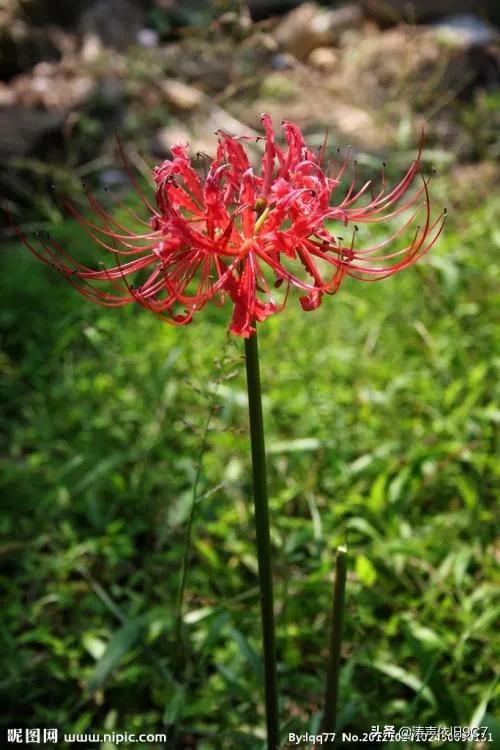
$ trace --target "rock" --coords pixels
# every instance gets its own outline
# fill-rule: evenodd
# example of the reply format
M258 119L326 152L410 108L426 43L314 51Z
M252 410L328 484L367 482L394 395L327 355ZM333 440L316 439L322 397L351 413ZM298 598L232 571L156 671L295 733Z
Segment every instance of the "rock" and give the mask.
M239 135L243 134L249 136L253 136L262 135L234 117L226 110L217 105L212 105L206 115L205 121L202 125L201 131L215 132L221 129L233 135Z
M197 86L208 92L218 93L231 83L232 69L235 59L234 47L230 45L209 45L202 39L195 37L190 37L187 43L173 43L160 47L162 69L169 72L171 76Z
M436 39L434 30L430 27L413 27L401 25L376 35L362 38L354 49L346 50L334 74L328 82L329 91L342 97L347 91L351 93L353 102L372 108L392 106L399 106L400 97L407 101L415 101L420 109L436 104L438 100L452 90L463 94L478 82L492 80L498 73L498 62L488 49L474 48L470 51L443 46Z
M184 127L179 124L175 125L170 125L159 129L154 136L152 146L152 151L155 156L162 158L169 156L172 146L179 144L185 144L190 142L190 138L189 131Z
M236 38L241 37L242 32L247 31L251 25L251 21L248 14L231 11L227 11L218 17L214 25L216 27L223 30L225 34L229 34Z
M290 70L296 66L297 62L296 58L294 56L287 53L278 53L273 55L271 59L271 67L275 70L279 71Z
M337 37L346 31L358 28L363 18L361 10L358 3L350 3L342 5L342 6L329 12L330 24L332 29Z
M175 79L168 78L161 81L161 89L168 103L175 109L179 111L189 112L195 110L204 102L206 97L201 91L194 87Z
M7 81L16 74L28 69L40 60L54 60L60 58L60 52L49 35L41 29L32 27L20 18L10 18L5 17L0 25L0 78Z
M307 62L315 68L323 72L330 72L335 69L338 63L339 56L333 47L318 47L311 52L308 57Z
M343 32L358 26L362 18L361 10L357 4L349 4L334 10L326 10L311 2L306 2L288 14L277 26L273 35L280 48L292 54L299 60L305 60L311 51L318 47L335 45Z
M138 31L136 35L136 41L138 45L142 47L147 49L151 49L157 47L159 43L159 37L158 33L154 30L149 28L143 28Z
M248 104L235 112L243 119L249 120L252 112L257 122L259 112L268 112L276 123L285 118L298 124L307 134L308 141L316 148L321 148L326 130L330 132L330 144L336 141L340 144L351 144L356 148L383 151L394 141L394 122L386 123L376 107L371 107L369 102L365 104L360 94L358 101L351 101L353 94L352 88L330 90L330 79L337 81L337 69L330 74L316 71L309 66L300 65L293 73L293 80L298 89L298 95L286 102L261 96L252 103L250 113ZM339 52L339 67L341 63L341 52ZM234 103L233 108L238 106Z
M81 105L90 98L96 87L95 81L92 77L64 67L64 65L46 62L42 62L37 64L29 74L23 74L13 79L11 85L16 97L16 102L25 107L49 110L67 111Z
M6 159L10 157L23 156L32 152L46 135L59 131L62 127L64 118L62 113L37 111L15 105L7 107L0 108L0 131L2 135L0 142L0 157Z
M0 81L0 108L9 106L15 103L16 98L15 93L12 88L5 84Z
M118 49L125 50L128 46L136 41L137 35L144 27L144 12L140 4L131 0L98 0L83 11L78 23L78 32L83 35L96 35L104 45Z
M172 146L178 143L189 143L192 155L199 153L211 156L215 154L217 146L217 130L223 130L234 135L243 135L258 136L257 132L243 124L218 105L213 105L207 97L205 104L206 108L200 112L188 123L175 123L160 129L155 135L153 145L153 152L160 157L168 156ZM252 150L253 145L250 140L246 146Z
M231 68L233 79L243 79L263 76L261 71L268 70L270 66L275 70L284 70L294 66L297 62L293 55L280 54L277 43L270 34L259 31L257 33L253 33L239 45L233 56Z
M367 146L372 150L378 150L384 147L387 141L387 134L384 132L372 111L344 102L338 101L332 111L330 121L334 132L338 134L342 139L347 138L348 142Z
M83 36L80 54L82 59L86 63L91 63L98 59L102 54L104 47L99 37L93 33L85 33Z
M460 49L466 49L472 47L477 47L486 46L498 39L498 32L490 25L481 19L471 14L464 14L447 17L433 25L435 36L437 40L444 43L448 46Z
M438 63L439 52L435 43L431 46L422 44L418 35L412 37L405 27L397 27L362 39L355 49L347 50L342 57L339 68L328 82L328 87L332 93L343 96L346 91L352 91L354 100L359 91L360 100L368 97L368 106L373 107L383 106L388 91L403 78L416 77L417 68L426 64L429 69Z

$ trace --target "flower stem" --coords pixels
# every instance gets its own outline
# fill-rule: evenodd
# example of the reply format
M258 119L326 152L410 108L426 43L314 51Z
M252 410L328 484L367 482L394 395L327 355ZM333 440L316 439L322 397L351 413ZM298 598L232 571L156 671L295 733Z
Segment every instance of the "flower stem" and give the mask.
M322 726L322 732L332 733L336 731L337 717L338 692L341 652L342 628L345 603L346 569L346 559L347 551L344 546L337 547L335 570L335 580L334 584L332 618L330 634L329 656L327 667L327 675L324 702L324 712Z
M267 750L276 750L279 745L278 705L277 688L276 656L271 557L264 432L262 409L257 332L245 341L246 365L252 457L253 485L255 519L263 640L267 741Z

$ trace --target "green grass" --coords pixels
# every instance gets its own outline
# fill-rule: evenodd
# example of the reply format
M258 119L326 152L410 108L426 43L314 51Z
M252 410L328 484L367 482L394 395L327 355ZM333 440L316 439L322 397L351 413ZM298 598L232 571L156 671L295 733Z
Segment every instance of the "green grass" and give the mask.
M208 309L184 330L163 326L139 307L113 311L94 307L18 246L2 253L1 455L3 620L1 625L3 717L4 726L58 726L65 731L160 731L169 724L178 747L202 750L261 749L264 728L257 577L253 533L243 343L226 335L228 310ZM496 602L494 581L495 483L498 490L498 344L494 313L498 308L500 204L492 200L481 207L456 210L438 247L418 267L376 285L347 281L339 294L313 313L301 313L296 297L284 312L263 324L259 336L268 446L283 734L315 730L321 710L335 548L347 539L350 557L339 721L346 729L364 731L373 725L466 725L473 719L493 725ZM185 608L186 652L181 659L175 639L175 606L185 530L206 420L214 404L202 469ZM83 244L73 224L63 227L67 243Z

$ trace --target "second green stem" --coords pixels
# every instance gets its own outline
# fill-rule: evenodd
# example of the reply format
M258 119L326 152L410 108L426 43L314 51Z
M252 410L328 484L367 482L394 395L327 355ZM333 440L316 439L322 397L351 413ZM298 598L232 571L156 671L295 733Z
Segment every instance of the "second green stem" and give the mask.
M257 332L245 341L246 365L251 443L255 518L263 640L267 742L268 750L276 750L279 746L278 695L277 688L276 655L271 554L265 449L263 417L262 410Z

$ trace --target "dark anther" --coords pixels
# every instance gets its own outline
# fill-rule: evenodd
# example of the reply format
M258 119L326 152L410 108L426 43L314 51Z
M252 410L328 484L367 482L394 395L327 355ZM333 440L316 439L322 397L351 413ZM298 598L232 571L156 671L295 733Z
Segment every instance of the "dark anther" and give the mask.
M104 188L104 192L107 193L109 193L109 189L106 185Z
M435 175L437 174L437 171L435 167L432 167L431 170L432 174Z
M447 215L448 211L446 207L443 209L444 216L445 215Z
M354 228L357 233L359 230L359 229L357 225L354 225Z
M267 205L267 200L262 196L257 199L253 208L256 211L260 214L264 211Z
M353 165L356 166L357 164L357 160L353 160Z
M382 164L383 167L385 168L387 165L385 161L383 161Z

